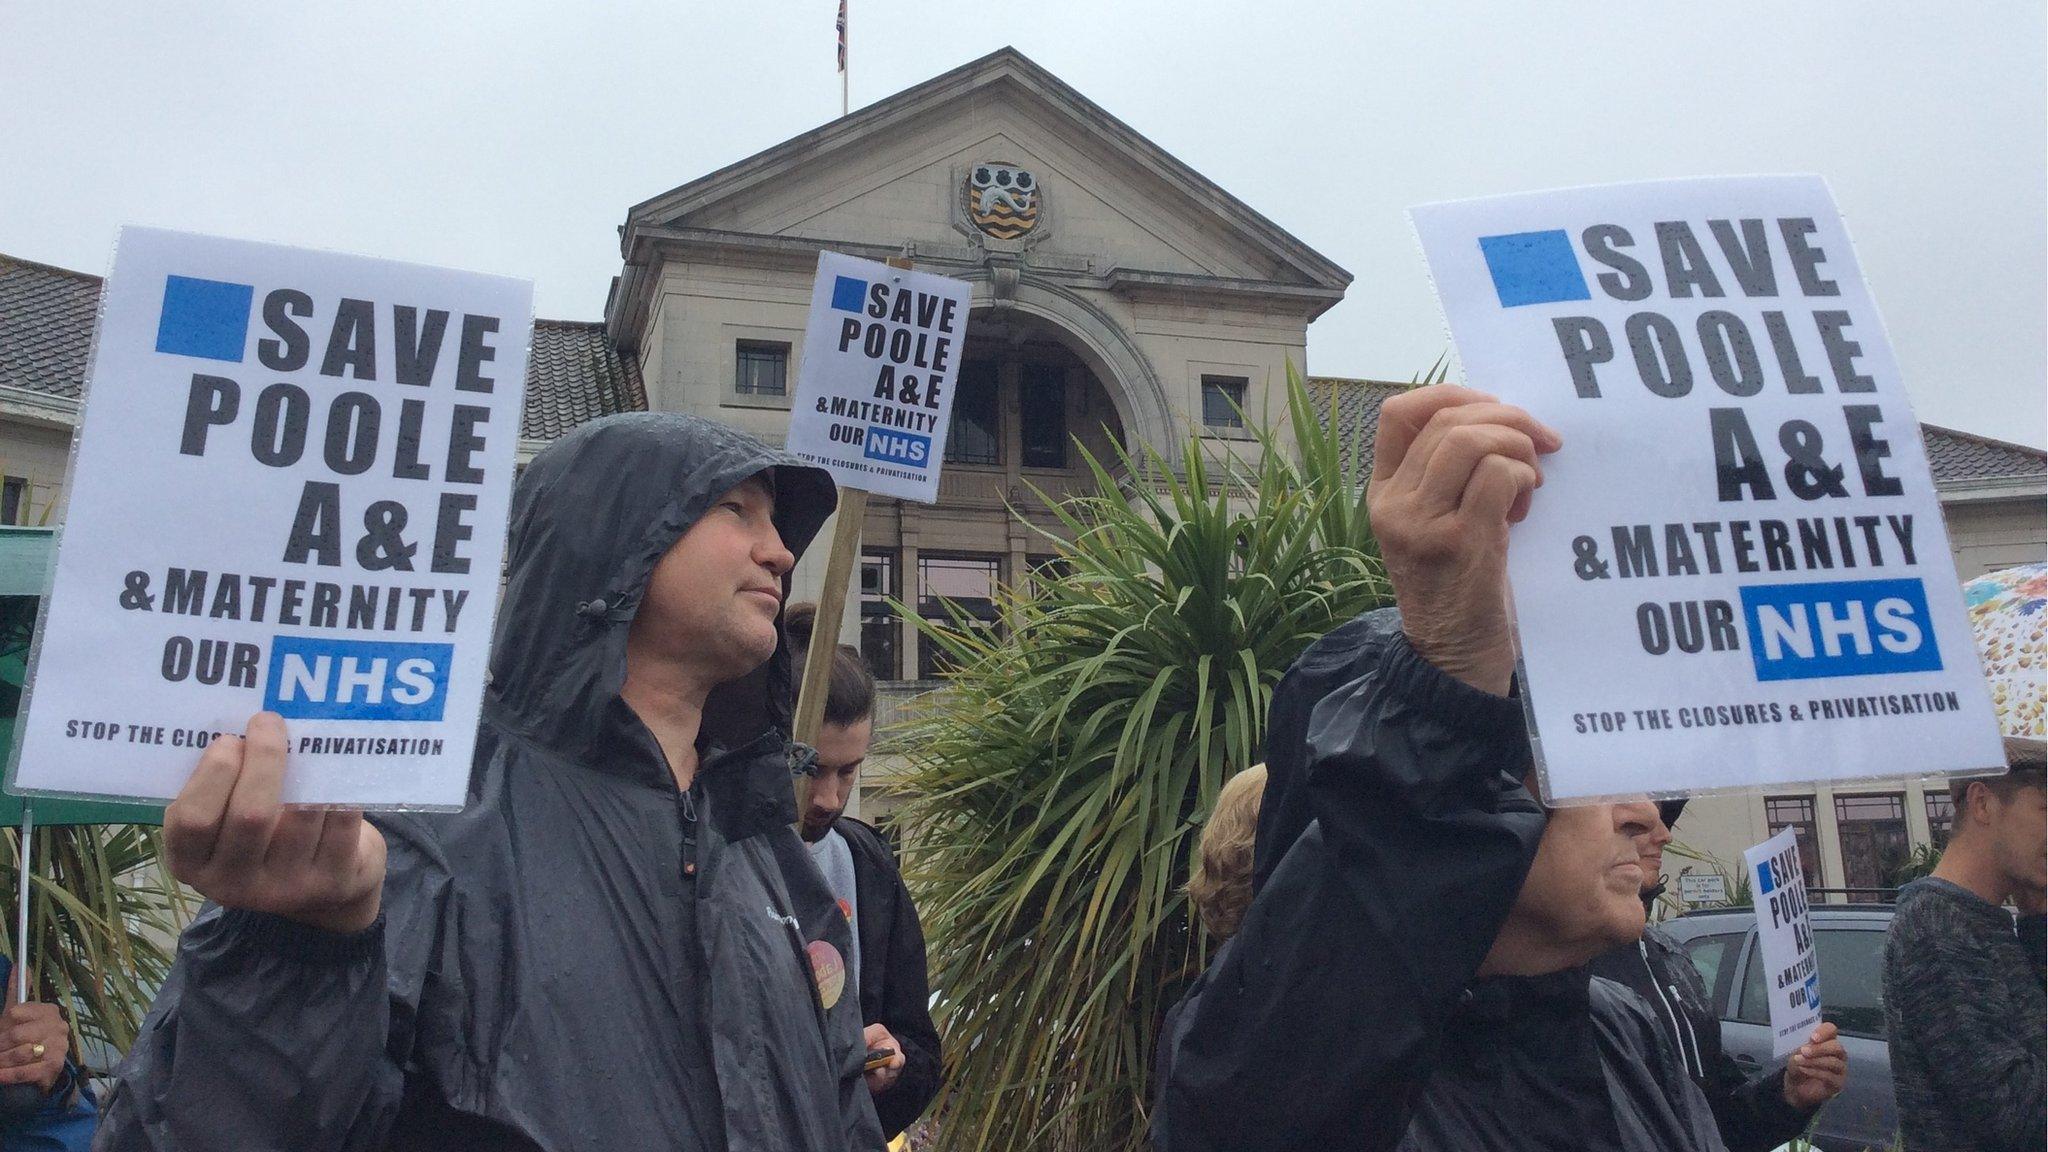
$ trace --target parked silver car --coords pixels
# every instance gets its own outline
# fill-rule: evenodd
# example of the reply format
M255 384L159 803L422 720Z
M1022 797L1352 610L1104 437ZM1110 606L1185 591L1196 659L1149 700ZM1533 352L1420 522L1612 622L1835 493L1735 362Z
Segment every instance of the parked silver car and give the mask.
M1883 1007L1883 950L1893 910L1889 905L1815 905L1810 908L1820 979L1823 1018L1836 1024L1849 1057L1849 1076L1843 1093L1820 1110L1813 1133L1814 1144L1827 1152L1859 1152L1890 1147L1897 1136L1897 1122ZM1766 1004L1765 967L1759 958L1755 917L1748 908L1687 913L1661 925L1678 940L1701 975L1721 1024L1723 1048L1750 1072L1773 1065Z

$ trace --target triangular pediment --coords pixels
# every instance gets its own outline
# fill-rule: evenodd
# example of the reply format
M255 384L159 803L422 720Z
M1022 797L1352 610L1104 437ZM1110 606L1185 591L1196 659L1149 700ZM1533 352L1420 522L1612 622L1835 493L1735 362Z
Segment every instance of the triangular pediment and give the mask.
M627 215L628 250L635 233L687 230L825 241L849 245L932 248L984 244L970 217L968 179L981 164L1008 164L1032 173L1038 186L1038 221L1020 244L1070 262L1082 261L1099 276L1118 270L1287 285L1341 293L1350 275L1015 51L1007 48L639 205Z

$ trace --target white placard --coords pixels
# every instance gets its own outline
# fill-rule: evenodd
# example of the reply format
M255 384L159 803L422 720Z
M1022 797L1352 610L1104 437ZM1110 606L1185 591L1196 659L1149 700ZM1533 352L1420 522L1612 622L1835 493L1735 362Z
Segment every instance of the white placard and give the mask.
M971 286L965 282L829 252L820 255L786 443L789 452L832 473L840 486L926 503L935 502L970 307Z
M1728 902L1727 886L1724 877L1716 873L1687 873L1679 876L1679 893L1682 901L1689 906L1701 906L1722 905Z
M1758 925L1759 951L1750 962L1763 965L1774 1058L1783 1058L1806 1042L1821 1020L1819 973L1799 852L1794 829L1786 828L1764 843L1745 850L1743 859L1753 884L1753 903Z
M286 802L384 807L459 807L469 776L498 589L532 321L531 285L524 281L262 244L127 227L103 295L52 591L43 613L12 790L167 800L179 791L212 736L240 731L263 708L285 716L291 740Z
M1563 435L1528 519L1513 529L1509 559L1527 707L1545 796L1558 801L1992 768L2004 760L1922 442L1882 325L1826 186L1816 176L1699 179L1577 189L1415 208L1413 215L1470 384L1526 408Z

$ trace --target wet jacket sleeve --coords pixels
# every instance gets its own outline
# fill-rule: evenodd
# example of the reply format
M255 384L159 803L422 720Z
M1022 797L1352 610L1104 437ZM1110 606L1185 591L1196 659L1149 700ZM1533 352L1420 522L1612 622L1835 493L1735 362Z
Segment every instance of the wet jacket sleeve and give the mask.
M1311 825L1283 850L1239 931L1189 997L1166 1038L1164 1113L1172 1152L1196 1149L1392 1149L1403 1135L1460 991L1481 965L1533 859L1545 815L1520 782L1531 760L1518 703L1470 688L1437 671L1413 652L1390 610L1332 635L1319 645L1347 645L1348 674L1310 707L1301 767ZM1301 685L1292 672L1277 691L1275 706ZM1314 659L1327 663L1333 652L1310 649Z
M891 873L896 895L894 919L889 936L888 969L878 1021L887 1027L901 1045L906 1064L891 1089L875 1097L876 1108L885 1136L892 1139L917 1119L937 1094L941 1081L940 1039L930 1016L926 946L915 907L899 873Z
M387 877L380 920L361 932L340 936L272 915L209 906L184 932L173 968L130 1053L117 1070L118 1086L107 1104L95 1146L101 1152L156 1152L208 1148L255 1152L365 1152L383 1147L399 1109L403 1086L401 1059L408 1050L427 942L435 938L421 869L387 828Z

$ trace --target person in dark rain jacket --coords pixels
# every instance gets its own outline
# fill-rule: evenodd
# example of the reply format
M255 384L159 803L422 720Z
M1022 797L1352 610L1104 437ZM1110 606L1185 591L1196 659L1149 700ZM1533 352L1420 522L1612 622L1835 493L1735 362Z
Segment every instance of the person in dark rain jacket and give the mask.
M1799 1049L1790 1055L1787 1066L1748 1074L1722 1047L1717 1017L1700 976L1681 946L1658 926L1647 925L1641 941L1615 948L1594 960L1591 972L1626 986L1650 1005L1685 1067L1706 1098L1729 1152L1768 1152L1804 1133L1820 1107L1843 1090L1848 1072L1848 1055L1833 1023L1822 1023ZM1662 853L1686 801L1660 802L1658 826L1636 839L1646 885L1642 893L1646 915L1663 892Z
M375 1149L786 1152L881 1148L882 1139L863 1078L859 1004L847 991L848 926L794 832L788 661L779 619L790 569L834 505L829 478L739 432L689 416L629 413L585 424L534 458L514 491L508 572L469 794L460 814L379 816L279 809L285 727L267 714L210 748L165 820L172 868L213 902L183 936L175 966L118 1078L96 1146L106 1151L215 1149L332 1152Z
M1586 962L1642 932L1641 872L1632 838L1657 819L1648 801L1546 809L1533 796L1533 757L1514 690L1514 649L1505 593L1507 526L1523 517L1557 435L1523 412L1466 389L1440 384L1390 399L1383 411L1369 496L1373 521L1398 604L1339 627L1305 652L1276 689L1267 749L1269 778L1255 858L1255 896L1239 930L1191 990L1163 1046L1165 1152L1478 1152L1484 1150L1723 1152L1707 1105L1639 996L1587 973Z

